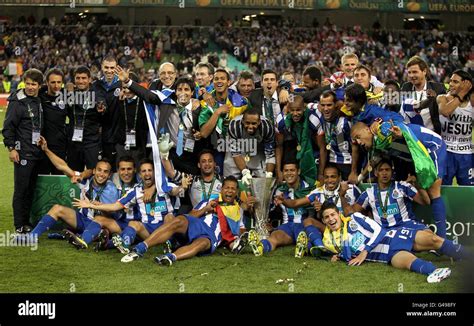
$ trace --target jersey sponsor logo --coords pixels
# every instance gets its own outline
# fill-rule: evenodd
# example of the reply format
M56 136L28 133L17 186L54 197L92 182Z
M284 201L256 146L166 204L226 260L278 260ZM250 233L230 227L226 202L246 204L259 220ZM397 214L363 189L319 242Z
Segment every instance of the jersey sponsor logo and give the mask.
M393 203L388 205L387 210L386 212L387 216L395 215L399 213L398 205L397 203ZM382 217L385 215L380 207L377 207L377 211L379 216Z
M165 201L160 201L156 203L155 204L155 212L165 212L167 210L167 206Z
M351 252L355 252L354 253L358 252L363 245L364 245L366 238L362 233L358 232L354 234L353 233L350 244ZM349 228L350 226L350 222L354 222L352 221L349 222Z

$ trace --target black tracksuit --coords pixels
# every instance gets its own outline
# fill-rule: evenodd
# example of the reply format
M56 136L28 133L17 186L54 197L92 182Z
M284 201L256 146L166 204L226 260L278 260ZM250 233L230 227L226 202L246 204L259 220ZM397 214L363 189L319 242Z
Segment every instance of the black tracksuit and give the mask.
M114 172L115 168L116 153L114 139L114 133L117 126L119 115L119 96L122 84L118 79L113 81L110 87L107 83L104 78L101 79L97 80L93 83L92 87L100 99L105 101L106 109L104 116L102 127L102 155L107 158L108 158L112 165Z
M75 91L75 103L66 105L67 112L69 119L69 124L67 130L68 147L67 150L67 162L70 168L77 171L83 171L85 166L89 169L95 168L97 161L102 154L101 151L102 139L101 134L103 115L97 111L97 103L102 100L94 91L89 90L84 92ZM76 124L78 128L83 128L83 137L82 142L72 141ZM83 103L88 100L89 105Z
M26 95L23 88L11 94L8 100L9 102L2 132L5 146L9 148L13 148L18 151L20 162L14 164L14 179L13 212L15 229L29 224L29 218L38 172L39 163L44 155L41 149L37 145L32 143L32 138L33 130L41 132L44 122L41 103L39 97L30 97Z
M118 105L117 114L118 120L113 129L112 139L116 150L118 159L124 155L130 155L135 159L136 165L142 159L146 157L146 148L148 132L148 125L145 111L143 107L143 101L137 97L131 101L127 100L119 101ZM136 139L136 146L126 150L124 147L126 139L126 131L129 131L133 129L135 131Z
M47 92L47 88L42 88L39 93L39 97L41 100L44 117L44 126L42 135L45 137L49 149L59 157L66 161L67 144L66 123L67 111L63 100L60 100L60 97L55 95L49 95ZM46 155L41 161L39 170L39 174L45 174L62 175L62 172L58 171L50 161Z

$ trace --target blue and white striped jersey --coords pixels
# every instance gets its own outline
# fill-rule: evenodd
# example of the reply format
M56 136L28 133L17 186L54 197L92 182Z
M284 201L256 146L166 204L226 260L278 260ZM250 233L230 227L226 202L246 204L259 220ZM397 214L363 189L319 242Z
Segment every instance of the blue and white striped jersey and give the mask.
M409 222L415 218L412 207L412 201L417 193L417 189L408 183L403 181L396 181L391 184L390 189L383 190L379 192L380 187L376 184L369 188L361 194L357 201L357 203L365 209L370 208L372 211L374 220L385 228L388 229L396 227L401 227L405 222ZM385 209L386 215L383 214Z
M93 176L83 180L77 184L81 192L80 197L82 199L88 198L91 201L97 201L102 203L107 204L115 203L119 197L117 189L111 180L107 180L105 184L100 186L95 186L93 182ZM94 219L95 215L101 215L100 211L94 210L87 208L83 208L78 211L91 220ZM115 216L115 214L112 215Z
M352 151L351 144L352 140L350 135L352 125L348 118L342 117L337 118L335 122L329 123L324 120L324 117L321 117L321 122L318 134L324 134L326 143L330 145L329 156L329 162L339 164L352 164Z
M325 201L329 201L335 204L342 213L343 210L341 200L339 194L339 186L333 191L326 190L325 185L315 188L311 193L306 196L312 204L317 199L322 205ZM348 184L349 188L346 193L345 198L349 205L353 205L359 197L361 193L360 189L356 185Z
M170 213L173 213L173 205L170 196L166 193L162 196L155 195L154 201L150 203L144 203L143 198L143 184L137 184L121 198L117 201L124 207L125 210L133 209L133 219L141 221L143 223L147 223L156 224L163 221L165 216ZM174 185L169 183L172 188Z
M348 223L347 228L347 239L341 239L340 246L336 246L340 248L339 255L344 261L349 261L354 257L358 255L361 251L366 250L370 253L379 243L383 238L386 232L380 225L373 220L359 213L354 213L346 223ZM328 228L325 229L323 240L323 244L328 248L334 247L334 235L343 234L342 228L346 227L341 224L341 230L329 233L333 235L328 236Z
M308 216L308 212L306 208L302 207L298 208L288 208L282 204L280 206L282 210L283 220L282 224L289 223L301 223ZM289 191L282 191L278 189L276 190L275 195L282 195L285 199L289 199L293 200L299 198L295 198L294 190L290 187ZM300 182L300 189L311 187L306 181L302 180Z

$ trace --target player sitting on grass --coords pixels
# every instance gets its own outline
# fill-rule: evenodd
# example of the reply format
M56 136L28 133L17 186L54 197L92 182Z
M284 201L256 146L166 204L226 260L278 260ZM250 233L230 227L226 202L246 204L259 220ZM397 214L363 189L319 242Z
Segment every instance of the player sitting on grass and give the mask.
M381 159L377 164L375 168L375 175L377 178L377 182L363 192L352 207L355 212L361 212L366 209L371 210L373 219L383 227L388 230L395 228L403 227L418 230L428 229L426 225L416 221L412 206L412 201L420 205L427 205L431 202L426 190L420 188L413 176L408 177L414 185L404 181L392 181L393 172L392 161L385 159ZM348 212L352 213L351 208Z
M95 216L101 213L92 209L84 208L77 211L71 208L56 204L48 212L45 216L43 216L37 225L30 234L33 237L38 237L56 224L60 219L78 233L82 233L82 237L90 242L94 239L94 235L88 232L84 232L88 225L94 220ZM100 159L97 163L92 172L92 177L86 178L79 182L80 194L81 199L86 200L98 201L106 203L112 203L116 201L118 197L117 190L113 183L108 179L111 173L111 164L105 159ZM56 168L69 177L73 179L79 174L71 169L64 160L55 155L47 146L46 140L42 137L40 137L39 145ZM72 231L67 231L66 236L70 239L75 236Z
M238 182L235 177L229 176L223 182L219 200L205 200L200 202L189 214L181 215L168 220L145 240L137 245L130 253L123 257L121 261L125 263L133 261L143 256L149 248L162 244L174 236L182 237L179 242L183 245L173 252L155 257L155 262L161 265L168 266L172 265L175 261L191 258L197 255L212 254L221 242L227 242L230 248L235 248L239 241L243 240L238 237L240 227L243 215L243 208L253 208L254 199L250 197L249 200L240 207L236 200L238 193Z
M354 204L357 198L360 194L360 190L355 185L351 185L346 182L341 182L341 173L336 165L329 163L324 169L323 174L324 186L318 187L302 198L295 199L282 197L277 196L276 200L281 200L283 205L290 209L297 208L312 204L316 213L319 214L322 205L325 201L335 203L342 212L343 208L350 209L350 205ZM321 233L324 229L324 225L315 217L311 216L303 220L304 229L298 234L296 246L296 256L302 257L309 247L311 254L316 257L320 257L325 250L322 241L322 235Z
M408 162L413 162L415 168L416 178L422 189L426 189L431 200L431 206L436 227L436 233L440 236L446 238L446 209L441 194L441 189L442 179L446 172L446 159L447 155L445 143L439 135L427 128L412 124L406 125L402 123L393 122L384 122L370 127L362 122L358 122L352 126L351 135L354 141L359 145L364 147L372 156L375 151L386 154L391 157L397 157Z
M119 235L113 238L114 244L121 252L125 254L129 252L128 246L132 243L137 235L142 239L146 239L155 230L162 225L165 218L169 218L173 212L173 205L170 196L176 196L186 188L188 179L182 179L186 181L182 185L175 188L173 184L168 184L168 193L159 196L156 191L150 203L144 203L143 198L144 190L152 187L155 183L155 178L153 161L149 159L143 159L139 166L140 176L142 180L142 184L137 184L121 198L114 203L110 204L94 203L87 199L75 199L74 206L84 209L93 209L100 210L104 212L116 212L124 209L128 210L132 208L135 220L128 222L128 226L122 225L123 231L121 236ZM88 243L82 238L76 237L76 241L86 248Z
M94 237L88 237L85 241L82 238L77 241L70 242L80 249L86 247L85 244L89 245L91 243L86 241L92 241L96 236L98 241L95 247L95 251L110 249L115 247L110 239L110 233L120 233L128 227L128 222L135 220L133 208L127 210L119 211L117 216L111 217L100 215L95 216L95 219L87 226L85 231L90 232ZM118 194L118 198L122 197L138 183L137 176L135 169L135 162L132 156L125 155L120 157L117 164L117 172L112 175L111 180L117 188ZM157 188L153 185L152 187L144 189L143 199L145 204L150 202L154 193Z
M461 245L454 245L452 241L446 240L430 232L423 230L415 230L403 227L388 231L383 228L375 221L359 213L355 213L348 217L343 216L335 204L327 202L321 208L322 219L326 226L323 239L326 249L332 253L332 261L343 260L347 262L349 266L360 266L365 260L375 262L390 263L394 268L407 269L428 276L426 280L430 283L440 282L451 274L450 268L436 268L432 263L416 257L413 252L438 250L455 259L468 258L468 254Z
M258 233L254 230L249 230L249 244L255 256L261 256L265 253L271 252L278 247L293 245L297 243L298 234L304 230L303 221L308 219L312 209L309 202L306 206L296 209L284 207L281 199L287 199L291 200L296 199L303 198L312 191L312 186L301 178L298 163L287 163L283 165L283 179L285 183L277 189L275 196L274 204L281 207L283 214L283 223L277 229L273 231L268 239L260 240ZM296 248L294 257L301 258L302 254L306 249L306 248ZM307 247L307 243L302 245Z

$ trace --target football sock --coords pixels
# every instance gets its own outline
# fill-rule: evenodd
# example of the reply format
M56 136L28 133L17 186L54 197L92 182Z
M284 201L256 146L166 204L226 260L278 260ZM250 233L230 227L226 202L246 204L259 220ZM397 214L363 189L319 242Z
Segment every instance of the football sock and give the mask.
M324 247L322 240L322 235L319 229L313 225L309 225L304 228L309 240L309 247L315 246L320 247Z
M430 275L436 268L431 262L427 261L417 258L412 263L410 267L410 270L414 272L426 275Z
M450 240L445 239L440 249L439 248L439 252L445 255L453 258L456 260L462 259L466 259L470 256L463 246L459 244L455 244Z
M101 229L101 225L95 222L96 221L91 221L84 231L82 235L82 239L88 244L92 242L94 238L96 238L98 234L99 234Z
M432 199L431 204L433 216L435 223L437 231L436 232L437 235L443 238L446 238L446 211L444 203L442 197L437 197L439 198Z
M140 242L135 246L134 251L140 255L141 256L143 255L147 252L148 248L148 247L145 242Z
M128 247L134 242L136 235L136 231L134 228L127 226L123 231L121 234L122 239L125 246Z
M35 228L31 231L30 235L39 237L42 234L51 228L58 221L49 215L44 215L41 219L40 221Z
M266 253L271 251L272 250L272 246L271 244L267 239L263 239L262 241L261 239L261 242L263 246L263 252Z

